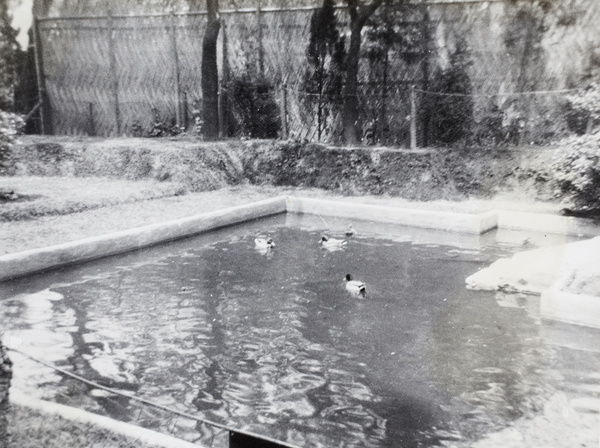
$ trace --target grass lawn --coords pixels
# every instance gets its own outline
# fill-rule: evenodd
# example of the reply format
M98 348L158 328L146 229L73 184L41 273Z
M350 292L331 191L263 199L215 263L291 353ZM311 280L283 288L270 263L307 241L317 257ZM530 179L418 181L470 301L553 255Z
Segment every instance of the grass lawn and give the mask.
M175 183L152 181L131 181L115 179L101 178L49 177L32 177L0 177L0 192L15 194L14 199L0 202L0 221L20 221L45 216L70 214L98 208L141 201L146 200L180 195L186 192L182 186Z
M120 434L116 434L109 429L65 419L55 415L51 416L22 406L12 405L8 417L10 440L7 448L143 448L164 448L163 445L150 444L138 439Z

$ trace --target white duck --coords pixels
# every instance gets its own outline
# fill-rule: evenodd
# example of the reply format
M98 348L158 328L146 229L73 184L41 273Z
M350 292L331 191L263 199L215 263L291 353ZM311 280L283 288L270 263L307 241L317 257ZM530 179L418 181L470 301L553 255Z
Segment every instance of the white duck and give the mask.
M347 240L338 239L332 238L330 238L324 235L319 242L320 245L325 248L332 249L339 249L347 245Z
M346 290L354 295L359 296L359 295L364 298L366 294L366 288L365 284L361 281L357 280L353 280L351 275L347 274L345 278L346 285L345 283Z
M271 249L275 246L275 244L272 238L263 238L257 237L259 238L255 238L254 243L255 241L255 247L258 249L266 250Z

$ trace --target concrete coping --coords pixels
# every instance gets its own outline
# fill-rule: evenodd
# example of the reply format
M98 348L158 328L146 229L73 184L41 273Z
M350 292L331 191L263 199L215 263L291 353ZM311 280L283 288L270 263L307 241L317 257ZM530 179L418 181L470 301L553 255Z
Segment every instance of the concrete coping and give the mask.
M571 324L580 325L600 329L600 297L597 297L584 294L577 294L561 290L558 282L542 292L540 302L540 317L547 320L559 321Z
M393 207L361 203L286 196L282 196L184 218L98 236L52 246L0 256L0 281L7 280L63 266L126 252L248 221L286 212L312 214L390 223L406 226L472 234L482 234L497 228L532 230L562 234L591 235L600 235L600 228L578 218L492 210L481 213L457 213L419 209Z

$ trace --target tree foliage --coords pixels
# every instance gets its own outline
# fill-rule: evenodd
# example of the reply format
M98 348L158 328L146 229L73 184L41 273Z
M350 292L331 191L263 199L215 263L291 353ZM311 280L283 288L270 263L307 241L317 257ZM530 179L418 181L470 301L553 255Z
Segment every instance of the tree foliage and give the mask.
M470 133L474 110L471 79L467 71L472 62L466 43L459 40L456 46L456 50L452 53L448 67L444 69L439 69L431 82L431 90L437 94L427 95L424 108L429 116L429 130L432 140L445 144L451 144L464 138Z
M361 33L367 21L382 4L384 0L373 0L369 3L363 4L357 0L346 0L347 5L350 18L350 40L345 62L346 72L346 76L343 95L344 95L344 104L342 116L343 126L343 135L346 144L356 144L358 140L357 135L358 109L358 75L360 59L361 41L362 40Z
M308 64L304 76L304 89L308 94L304 99L304 104L311 112L316 106L318 140L320 140L327 123L330 113L340 105L343 81L345 50L345 39L338 31L333 0L324 0L322 7L314 11L311 17L309 44L307 50L307 58Z
M563 149L557 158L553 167L556 174L556 178L561 190L573 197L575 207L580 210L600 210L600 131L596 133L569 137L559 142Z
M338 32L333 0L324 0L322 7L314 11L311 17L309 45L307 51L307 57L310 65L305 77L305 89L312 93L320 93L339 94L341 90L343 69L345 53L345 39Z
M593 125L600 120L600 86L597 81L569 96L572 109L583 114L588 119L587 134L569 137L558 142L562 149L555 162L554 169L558 183L563 191L573 196L575 206L581 210L591 209L600 211L600 131L594 129Z
M568 113L567 120L569 120L571 129L580 134L591 132L595 124L600 123L600 84L597 82L592 82L585 87L568 96Z
M16 67L19 50L18 44L16 40L17 31L12 28L10 24L11 20L8 11L8 2L2 1L0 4L0 109L5 110L11 110L13 103L14 85L16 81Z

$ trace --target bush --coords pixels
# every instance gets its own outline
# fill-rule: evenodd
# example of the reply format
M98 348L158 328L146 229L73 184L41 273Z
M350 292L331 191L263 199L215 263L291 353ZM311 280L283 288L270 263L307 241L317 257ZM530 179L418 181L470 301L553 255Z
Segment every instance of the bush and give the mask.
M280 124L279 109L275 97L275 88L268 81L262 80L252 80L247 77L243 77L233 80L230 86L232 94L229 99L232 117L235 122L238 136L252 138L277 138L280 130Z
M11 146L16 142L16 137L21 134L25 124L23 117L13 113L0 110L0 174L4 174L6 169L6 165L10 155Z
M575 206L582 210L600 209L600 132L565 139L558 143L564 146L564 150L556 159L553 167L556 174L556 179L562 191L573 196Z
M600 86L597 82L593 82L586 87L567 97L568 101L566 116L567 121L571 130L581 135L586 132L590 132L593 128L594 124L600 122Z

